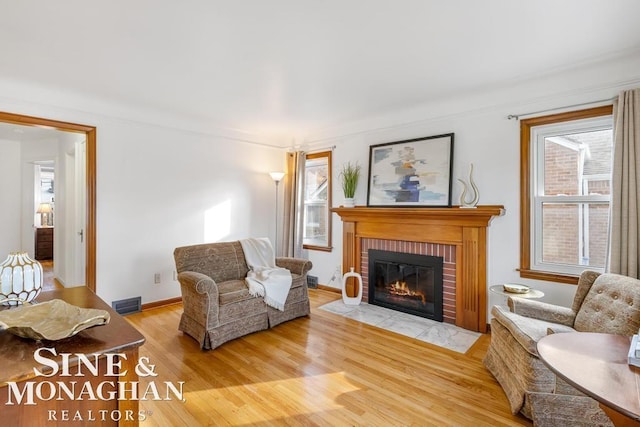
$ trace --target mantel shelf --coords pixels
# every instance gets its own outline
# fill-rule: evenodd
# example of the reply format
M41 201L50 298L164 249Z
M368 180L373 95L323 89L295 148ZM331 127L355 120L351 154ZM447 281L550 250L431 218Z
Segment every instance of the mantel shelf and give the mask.
M389 221L405 223L424 223L445 222L449 224L475 226L488 226L493 218L497 216L501 216L505 214L505 208L501 205L484 205L473 208L463 208L458 206L454 206L449 208L386 208L357 206L352 208L338 207L330 210L338 215L345 221L370 221L385 222Z

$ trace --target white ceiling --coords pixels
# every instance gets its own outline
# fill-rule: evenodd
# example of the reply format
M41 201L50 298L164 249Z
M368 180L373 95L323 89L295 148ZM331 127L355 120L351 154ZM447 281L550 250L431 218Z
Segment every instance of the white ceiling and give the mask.
M27 126L0 122L0 140L5 140L21 142L28 141L35 141L49 139L56 139L62 131L58 131L54 129L34 126Z
M0 0L0 77L90 97L112 103L204 120L217 126L242 130L255 135L284 135L301 138L317 130L475 90L518 81L580 64L635 52L640 49L640 1L634 0L314 0L118 0L100 1Z

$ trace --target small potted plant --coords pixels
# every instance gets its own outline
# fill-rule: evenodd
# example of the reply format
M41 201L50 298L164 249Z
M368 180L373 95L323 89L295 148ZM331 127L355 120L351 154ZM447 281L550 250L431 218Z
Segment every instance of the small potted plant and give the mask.
M355 207L355 201L354 199L360 174L361 169L360 165L356 161L353 165L351 162L346 162L348 163L344 164L340 173L340 176L342 180L342 185L343 193L345 198L344 205L346 207Z

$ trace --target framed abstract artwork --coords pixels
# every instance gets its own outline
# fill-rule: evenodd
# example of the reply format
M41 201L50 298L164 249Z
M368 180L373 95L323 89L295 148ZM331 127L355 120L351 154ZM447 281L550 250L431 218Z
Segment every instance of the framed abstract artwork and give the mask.
M367 205L371 207L451 207L451 201L454 133L439 135L386 143L370 146Z

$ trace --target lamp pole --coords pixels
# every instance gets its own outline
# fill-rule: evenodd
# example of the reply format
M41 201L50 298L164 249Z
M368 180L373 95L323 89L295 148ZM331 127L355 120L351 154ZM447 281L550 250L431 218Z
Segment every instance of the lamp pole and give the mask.
M270 172L271 177L275 183L275 192L276 190L275 197L276 212L275 219L275 231L274 252L274 256L278 256L277 250L278 236L278 187L279 183L282 179L286 173L280 172Z

